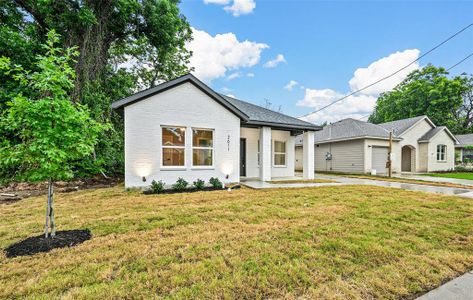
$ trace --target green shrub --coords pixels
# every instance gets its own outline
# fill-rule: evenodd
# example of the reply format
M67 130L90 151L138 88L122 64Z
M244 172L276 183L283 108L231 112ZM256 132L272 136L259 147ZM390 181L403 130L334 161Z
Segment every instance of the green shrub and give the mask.
M215 188L221 188L219 189L223 188L223 185L221 181L216 177L213 177L209 179L209 183Z
M151 183L151 188L150 186L151 191L155 194L159 194L163 192L164 190L165 183L161 180L157 181L153 180Z
M184 191L187 187L188 186L188 182L184 179L180 177L179 177L176 182L176 183L172 185L172 189L176 191L180 192Z
M193 182L193 186L198 190L200 190L204 189L205 185L205 181L200 179L197 179L197 180Z

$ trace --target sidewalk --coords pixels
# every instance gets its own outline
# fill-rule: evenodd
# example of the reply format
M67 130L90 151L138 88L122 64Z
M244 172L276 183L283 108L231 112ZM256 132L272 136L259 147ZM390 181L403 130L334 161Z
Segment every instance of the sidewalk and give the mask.
M422 296L417 298L417 300L469 300L473 299L473 271L471 271L446 283Z

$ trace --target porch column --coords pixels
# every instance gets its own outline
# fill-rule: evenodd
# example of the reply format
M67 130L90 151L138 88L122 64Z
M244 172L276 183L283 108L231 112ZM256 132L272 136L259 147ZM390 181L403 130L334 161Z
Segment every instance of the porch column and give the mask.
M307 131L303 133L303 178L306 179L314 179L314 158L315 160L314 153L314 131Z
M261 127L259 137L260 158L259 173L259 177L261 181L267 181L271 180L271 127Z

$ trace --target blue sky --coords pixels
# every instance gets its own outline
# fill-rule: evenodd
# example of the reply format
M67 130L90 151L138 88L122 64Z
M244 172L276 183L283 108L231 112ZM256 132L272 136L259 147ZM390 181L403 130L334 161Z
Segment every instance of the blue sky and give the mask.
M244 0L183 0L179 7L194 29L195 39L189 46L195 53L192 63L196 68L195 74L216 90L259 105L263 105L268 98L273 108L294 116L301 116L402 67L466 25L473 22L473 1L294 1ZM331 122L347 117L361 118L371 111L379 93L390 89L408 73L404 72L395 78L317 114L310 116L306 119L318 123L325 121ZM423 59L417 65L413 65L409 71L429 63L439 66L449 67L473 52L473 26L466 31ZM473 73L473 57L450 71L454 75L464 72ZM286 87L291 80L297 82L292 88Z

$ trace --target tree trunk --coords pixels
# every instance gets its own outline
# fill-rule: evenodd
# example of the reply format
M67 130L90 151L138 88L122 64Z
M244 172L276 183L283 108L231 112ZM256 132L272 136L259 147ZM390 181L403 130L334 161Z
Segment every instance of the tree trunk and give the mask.
M51 179L49 179L48 182L48 187L47 208L46 212L45 233L45 238L54 237L56 232L55 225L54 215L53 198L53 183ZM49 234L49 227L51 230L51 234Z

